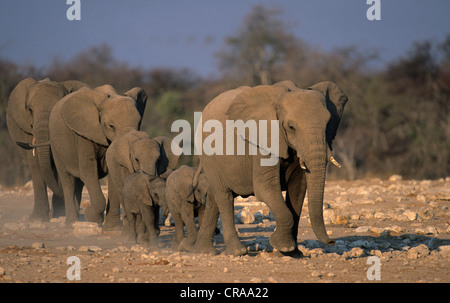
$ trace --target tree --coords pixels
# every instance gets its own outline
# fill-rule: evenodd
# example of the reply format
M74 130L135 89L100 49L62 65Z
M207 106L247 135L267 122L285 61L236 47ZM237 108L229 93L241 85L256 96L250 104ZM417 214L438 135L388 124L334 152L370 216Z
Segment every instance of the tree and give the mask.
M234 78L250 85L269 84L273 82L273 74L277 64L282 64L289 50L295 41L295 37L287 31L285 24L278 17L281 11L267 9L262 6L255 6L249 15L245 18L244 22L236 36L226 37L224 50L217 54L219 61L219 66L226 76Z

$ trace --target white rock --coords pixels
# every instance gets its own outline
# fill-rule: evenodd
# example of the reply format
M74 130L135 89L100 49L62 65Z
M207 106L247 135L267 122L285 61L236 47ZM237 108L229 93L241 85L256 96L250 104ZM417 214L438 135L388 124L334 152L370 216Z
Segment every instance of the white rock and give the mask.
M93 252L98 252L103 251L101 250L103 249L98 246L89 246L88 249L88 251Z
M402 180L402 176L401 175L393 174L395 175L391 175L389 178L389 181L395 182L396 181L400 181Z
M418 216L417 212L409 211L411 210L406 210L404 213L404 214L408 219L409 221L413 221L417 219L418 217Z
M439 249L441 255L448 258L450 257L450 245L443 245L445 246L440 246Z
M427 197L421 194L420 194L418 195L417 196L417 201L420 202L424 202L424 203L428 201Z
M421 244L417 246L409 249L407 256L408 259L416 259L427 256L430 252L429 248L424 244Z
M238 212L236 216L237 220L242 224L251 224L255 222L255 218L253 214L251 213L249 209L245 207L245 208Z
M31 246L32 248L37 249L43 248L45 247L44 242L34 242Z
M102 234L102 228L97 225L99 224L92 222L77 222L72 225L73 229L73 234L75 237L82 238L92 236L97 236Z
M357 233L365 233L369 232L370 228L369 226L362 226L358 227L355 231Z

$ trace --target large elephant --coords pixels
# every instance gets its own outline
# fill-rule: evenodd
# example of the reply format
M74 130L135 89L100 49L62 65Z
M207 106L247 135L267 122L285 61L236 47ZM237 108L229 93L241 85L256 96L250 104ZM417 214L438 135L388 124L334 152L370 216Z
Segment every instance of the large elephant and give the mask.
M227 120L257 121L279 121L279 132L274 134L259 128L259 138L257 142L253 142L249 131L234 137L235 142L244 139L246 151L243 155L222 155L202 153L199 157L210 185L204 221L197 236L196 246L198 250L209 251L214 249L211 242L217 216L217 205L222 219L224 237L227 254L240 255L246 253L246 249L240 242L235 229L233 199L237 195L244 196L254 194L268 205L276 220L276 229L270 238L271 246L282 252L291 253L295 252L299 220L305 194L308 192L309 215L313 231L320 241L330 245L335 242L328 237L324 224L322 210L327 161L334 161L331 154L331 144L335 136L348 98L340 88L331 82L321 82L306 89L297 88L291 81L284 81L271 86L242 87L223 93L211 101L204 109L202 115L202 126L210 120L215 119L222 123L224 133ZM267 149L263 150L259 140L263 137L270 146L272 135L278 139L279 153L269 153ZM256 146L258 153L252 155L247 151ZM209 139L208 132L203 131L203 138ZM282 195L282 190L286 190L286 201ZM270 159L275 158L275 163L268 165ZM223 146L230 142L224 139Z
M86 185L91 201L90 206L86 208L85 213L86 220L103 224L106 201L100 186L99 179L105 177L107 173L107 168L105 159L107 147L119 136L131 130L139 129L147 98L144 90L137 87L119 96L111 86L105 85L93 90L84 88L65 97L56 104L51 113L49 122L50 134L50 140L56 165L64 193L66 213L66 225L71 224L79 219L79 214L82 186ZM109 221L107 213L105 224Z
M64 211L63 192L58 182L57 174L54 165L49 142L49 129L48 125L50 113L55 104L66 95L88 85L79 81L73 80L62 82L54 82L47 78L40 81L36 81L31 78L27 78L18 83L12 92L9 98L6 119L9 133L13 141L17 143L19 152L30 170L34 191L34 205L30 220L48 221L50 216L56 217L64 215ZM53 191L51 215L48 201L47 186Z
M173 154L171 150L171 139L163 136L156 137L152 139L146 132L132 130L122 135L112 142L106 153L106 161L108 169L108 195L109 205L108 216L110 217L109 226L105 228L114 228L120 226L120 205L123 205L123 196L122 189L126 178L134 172L141 171L151 176L160 176L165 178L177 167L179 156Z

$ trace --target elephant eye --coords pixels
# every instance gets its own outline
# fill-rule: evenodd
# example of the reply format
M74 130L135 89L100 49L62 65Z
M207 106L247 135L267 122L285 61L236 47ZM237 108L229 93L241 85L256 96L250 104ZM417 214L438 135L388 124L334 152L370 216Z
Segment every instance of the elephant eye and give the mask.
M289 121L288 123L288 130L292 132L295 132L295 128Z
M113 130L115 129L115 126L111 124L109 124L108 127Z
M138 164L139 163L139 159L137 158L135 158L135 160Z

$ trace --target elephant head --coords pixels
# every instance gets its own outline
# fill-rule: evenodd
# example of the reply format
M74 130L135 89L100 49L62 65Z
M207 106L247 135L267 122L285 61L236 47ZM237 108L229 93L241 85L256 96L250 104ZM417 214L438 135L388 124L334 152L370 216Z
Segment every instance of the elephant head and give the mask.
M46 182L52 191L62 197L62 190L60 189L52 168L51 152L49 142L49 118L51 110L56 103L66 95L87 85L79 81L73 80L55 83L48 78L40 81L36 81L30 77L20 82L16 87L11 94L8 105L8 113L20 129L33 137L33 142L17 142L18 145L26 149L36 148L35 154L38 158L41 171Z
M109 146L111 142L121 135L131 130L138 130L141 122L147 99L144 89L138 88L134 88L123 95L118 95L111 86L107 85L93 90L86 88L80 90L70 95L61 106L61 114L67 126L77 134L102 146Z
M148 198L143 201L146 205L151 206L157 206L161 207L163 216L168 216L168 208L166 198L165 190L166 186L166 182L163 178L155 176L150 176L145 174L147 177L147 182Z
M164 174L170 172L175 169L178 163L179 156L174 155L171 151L170 147L171 143L171 139L162 136L152 139L147 133L140 131L131 131L119 137L115 142L113 142L108 150L107 155L108 160L114 158L115 161L122 166L127 168L130 173L142 171L149 175L155 176Z
M289 159L289 150L293 150L298 158L299 164L306 173L309 212L312 229L319 240L328 244L335 243L327 235L323 219L323 201L326 170L326 165L331 158L331 144L335 136L347 101L347 97L338 86L331 82L322 82L305 89L297 88L292 81L284 81L272 86L259 86L249 89L238 95L230 106L227 113L230 119L242 119L242 112L245 112L245 120L279 120L279 158ZM269 136L266 141L270 142Z

